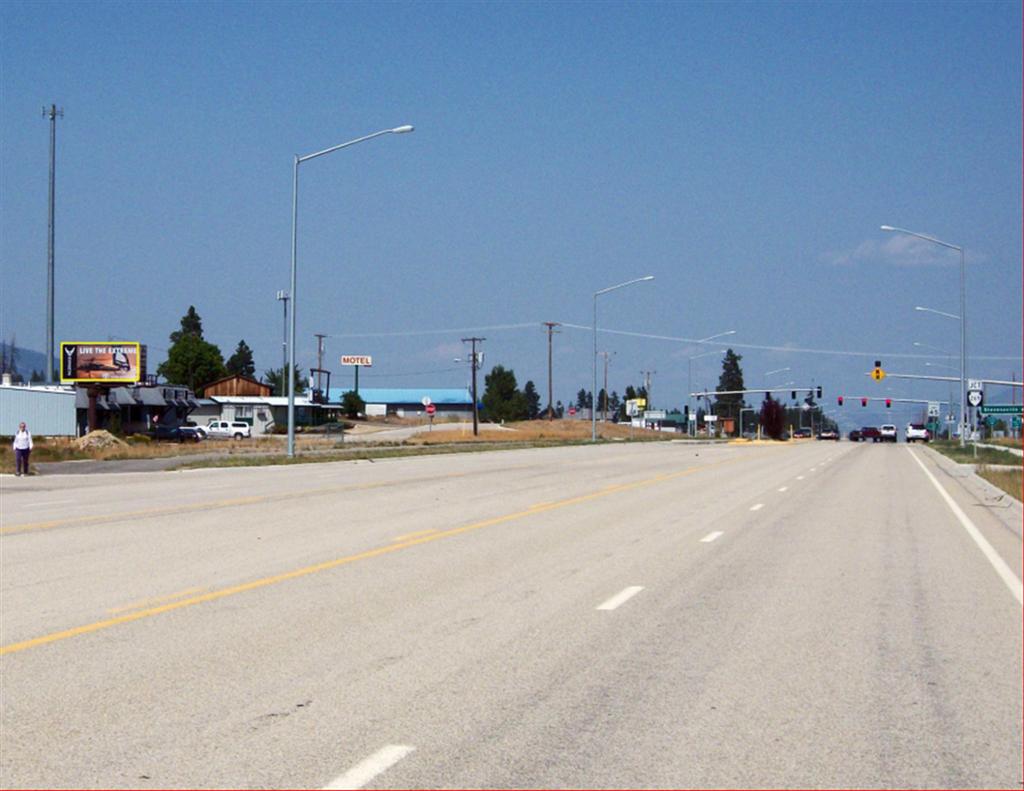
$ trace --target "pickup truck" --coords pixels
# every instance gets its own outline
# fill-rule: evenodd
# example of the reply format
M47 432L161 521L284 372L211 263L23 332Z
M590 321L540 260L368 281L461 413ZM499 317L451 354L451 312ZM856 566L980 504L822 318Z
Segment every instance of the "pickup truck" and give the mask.
M233 438L237 440L251 437L251 426L245 422L237 421L228 421L212 420L204 427L208 438Z
M880 436L882 442L891 442L896 443L898 440L898 434L897 427L892 424L883 424L880 428Z
M931 434L924 424L908 424L906 428L906 439L909 444L916 441L929 442L931 438Z

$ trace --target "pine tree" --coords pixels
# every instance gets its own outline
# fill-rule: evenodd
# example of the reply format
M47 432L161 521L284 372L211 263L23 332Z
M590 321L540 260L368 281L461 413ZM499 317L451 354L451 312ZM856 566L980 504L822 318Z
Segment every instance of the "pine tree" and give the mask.
M485 375L485 391L481 401L483 405L483 413L486 419L495 422L507 420L521 420L526 418L528 414L528 407L526 397L517 387L514 371L499 365L493 368L490 374Z
M540 415L540 396L532 380L528 380L524 387L523 394L526 400L528 419L533 420L537 419Z
M282 372L288 368L287 363L285 368L271 369L264 372L264 383L271 385L273 395L278 396L287 396L287 378ZM296 373L294 391L296 395L300 395L304 393L309 385L309 380L301 375L301 369L296 369Z
M722 361L722 370L716 392L745 390L742 371L739 363L743 356L735 354L730 347ZM738 426L738 417L741 409L745 405L743 395L739 393L716 395L714 413L721 418L733 418Z
M180 329L170 334L171 345L168 351L168 359L159 365L157 373L171 383L186 386L198 395L203 386L224 376L225 370L222 353L217 346L203 340L201 320L194 307L190 306L186 315L182 317Z
M255 367L252 350L247 345L243 338L239 343L234 353L228 360L225 367L228 374L252 377L255 373Z

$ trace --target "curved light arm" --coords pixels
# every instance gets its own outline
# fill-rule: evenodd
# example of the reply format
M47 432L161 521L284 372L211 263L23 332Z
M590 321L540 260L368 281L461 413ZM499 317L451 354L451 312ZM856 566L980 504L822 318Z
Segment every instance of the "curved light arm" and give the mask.
M649 281L654 279L653 274L630 280L598 291L594 293L594 297L640 282Z
M726 354L728 350L714 350L708 351L698 355L688 358L690 361L706 356L716 354Z
M791 367L785 367L784 368L776 369L771 371L765 372L763 375L766 377L778 373L791 370Z
M902 228L886 225L882 225L881 230L885 231L902 233L916 237L954 250L963 251L962 247L948 243L928 235L915 232Z
M930 349L934 351L937 351L948 357L952 357L953 353L947 350L932 345L914 341L912 345L916 347Z
M398 127L382 130L347 142L310 154L296 158L299 163L318 157L367 140L387 134L399 134L412 132L415 128L411 125L404 125Z
M736 329L723 332L696 341L696 343L704 343L714 339L731 335L736 333Z
M915 306L915 310L917 311L933 313L939 315L954 319L959 321L962 318L958 315L957 315L921 306Z

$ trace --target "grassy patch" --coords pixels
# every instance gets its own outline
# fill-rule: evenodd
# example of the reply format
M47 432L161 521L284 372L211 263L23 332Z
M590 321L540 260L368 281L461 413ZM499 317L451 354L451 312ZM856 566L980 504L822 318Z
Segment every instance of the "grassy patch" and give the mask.
M991 469L980 465L977 470L978 475L999 488L1019 501L1022 501L1022 488L1024 488L1024 478L1022 478L1022 470L1001 470Z
M933 441L929 446L945 455L956 462L966 464L989 464L1012 465L1020 466L1024 463L1024 459L1009 452L987 448L975 448L969 444L966 448L961 449L958 442L954 441Z

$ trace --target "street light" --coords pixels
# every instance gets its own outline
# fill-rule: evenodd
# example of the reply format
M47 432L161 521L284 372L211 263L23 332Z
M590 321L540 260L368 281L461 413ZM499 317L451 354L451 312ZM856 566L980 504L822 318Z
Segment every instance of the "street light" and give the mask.
M926 307L919 306L915 306L915 311L927 312L954 319L959 321L961 317L957 315L942 311Z
M592 442L596 442L596 411L597 385L597 297L615 290L634 284L654 280L653 274L628 281L594 292L593 297L593 384L591 409L592 419Z
M288 377L288 397L287 418L288 422L287 449L287 457L294 457L294 417L295 395L294 391L295 369L295 344L297 305L296 274L297 235L298 176L300 163L307 161L362 142L387 134L402 134L414 131L413 125L405 125L383 130L304 156L295 155L293 173L293 211L292 222L290 296L291 302L291 318L289 327L287 371L281 374Z
M965 408L966 404L966 323L965 283L965 259L963 247L945 242L931 236L888 225L882 225L880 230L906 234L959 252L960 258L960 316L924 308L918 307L914 309L936 313L959 320L961 325L960 373L961 385L959 417L960 429L960 446L965 448L967 424Z

